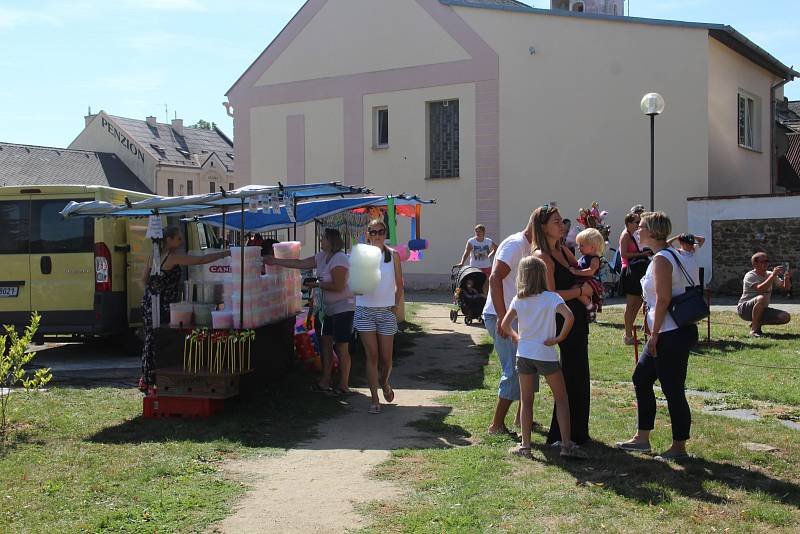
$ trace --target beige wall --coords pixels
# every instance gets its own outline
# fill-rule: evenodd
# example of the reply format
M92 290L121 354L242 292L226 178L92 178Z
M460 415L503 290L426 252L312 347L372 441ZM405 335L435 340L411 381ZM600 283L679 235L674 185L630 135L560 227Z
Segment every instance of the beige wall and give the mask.
M273 184L279 181L284 181L287 174L287 117L291 115L303 115L305 123L305 167L307 183L334 181L342 181L344 168L343 113L343 102L341 98L335 98L316 101L253 108L250 115L251 133L251 173L254 183L263 184ZM303 254L310 255L313 251L313 227L309 226L307 232L298 231L298 239L304 242Z
M256 84L257 86L365 72L467 59L467 53L437 25L435 21L413 0L368 0L335 0L327 3Z
M708 38L709 69L708 90L709 122L709 195L714 196L771 193L770 167L770 86L778 81L774 76L712 38ZM760 149L756 151L738 146L738 93L740 89L756 96L760 101Z
M648 117L642 115L639 104L644 93L658 91L667 100L665 114L656 118L655 207L668 212L678 230L685 228L687 218L686 197L707 194L707 31L699 30L465 8L457 8L457 12L500 54L500 153L501 229L503 236L523 228L532 210L548 201L558 201L564 216L574 220L578 209L596 200L609 212L613 242L621 232L623 216L634 203L649 204L650 145ZM528 50L535 46L534 56Z
M424 262L404 264L404 269L413 283L415 273L449 273L451 266L460 259L466 241L472 234L475 210L475 96L474 83L381 94L367 95L364 100L365 184L380 194L410 192L428 199L438 199L438 205L422 208L421 237L429 239L431 250L424 252ZM427 179L427 143L426 139L427 119L426 103L446 99L459 99L459 141L460 177L456 179ZM389 149L372 149L373 107L387 106L389 111ZM399 242L408 242L411 220L399 217L398 222Z

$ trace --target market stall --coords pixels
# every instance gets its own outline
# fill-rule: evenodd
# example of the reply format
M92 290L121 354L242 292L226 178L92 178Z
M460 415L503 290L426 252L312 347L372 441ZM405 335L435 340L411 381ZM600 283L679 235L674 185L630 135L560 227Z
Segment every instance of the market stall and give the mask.
M172 415L171 410L205 416L218 409L223 399L262 388L268 381L281 377L294 361L294 340L295 318L302 307L300 295L300 277L297 271L263 265L260 247L244 247L244 233L296 228L329 217L351 213L353 209L386 204L392 197L371 196L369 190L333 183L292 186L248 186L239 190L185 197L157 197L138 202L115 205L99 202L71 203L61 212L64 217L116 217L149 218L148 236L153 240L152 274L160 270L159 247L162 217L168 215L181 217L187 223L197 220L226 229L240 231L240 247L231 247L231 257L190 268L181 301L171 304L168 318L160 317L158 304L153 306L153 325L158 325L156 341L156 385L145 399L145 414ZM275 255L289 258L298 258L300 243L282 243L275 246ZM191 252L200 255L216 250ZM409 198L403 202L417 202Z

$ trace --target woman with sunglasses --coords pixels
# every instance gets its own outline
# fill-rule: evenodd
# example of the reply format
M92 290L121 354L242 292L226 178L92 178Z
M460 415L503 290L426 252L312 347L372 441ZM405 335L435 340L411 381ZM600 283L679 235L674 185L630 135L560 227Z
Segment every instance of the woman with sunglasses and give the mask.
M671 220L662 212L650 212L642 214L638 227L642 244L654 251L654 256L642 280L642 285L646 309L646 322L651 335L638 361L632 378L637 400L637 431L632 439L615 444L617 448L628 451L647 452L651 450L650 435L654 427L657 403L653 388L655 381L659 381L668 406L672 430L672 445L668 450L656 456L656 460L669 461L687 459L686 442L690 438L691 417L690 408L686 399L685 387L690 351L698 340L698 329L696 324L679 326L668 311L673 298L685 293L688 280L699 281L699 268L693 256L676 254L667 243L667 239L672 230Z
M379 414L381 410L378 389L380 385L386 403L391 403L394 399L395 394L389 383L389 379L392 368L393 342L397 329L396 311L403 299L403 280L399 254L386 246L387 228L383 220L377 219L370 222L368 228L369 243L381 249L383 253L380 269L381 278L377 287L372 293L356 296L355 327L363 344L367 357L366 372L371 395L371 405L368 413ZM379 360L381 369L379 374Z
M559 344L561 367L567 391L571 425L571 440L578 445L582 445L590 439L588 427L590 402L590 380L588 354L588 337L589 331L588 314L585 306L580 302L579 297L591 296L593 292L590 284L586 283L576 286L576 278L569 269L578 265L575 256L564 246L562 241L564 230L563 220L557 207L546 205L535 210L533 217L533 256L543 260L547 268L547 290L558 293L572 312L575 323L566 338ZM546 443L552 445L561 444L561 436L555 406ZM557 316L557 329L561 329L564 318Z
M305 283L307 287L320 287L322 294L322 312L318 317L317 323L321 337L320 345L323 367L323 374L320 380L314 384L313 391L330 392L336 395L343 395L349 393L349 378L351 363L349 344L353 336L353 321L355 306L355 298L348 285L349 267L349 259L343 251L344 242L338 229L326 228L320 242L321 251L309 258L295 260L289 259L278 259L273 256L263 256L265 264L297 269L316 269L317 279ZM334 348L339 359L339 387L331 388Z

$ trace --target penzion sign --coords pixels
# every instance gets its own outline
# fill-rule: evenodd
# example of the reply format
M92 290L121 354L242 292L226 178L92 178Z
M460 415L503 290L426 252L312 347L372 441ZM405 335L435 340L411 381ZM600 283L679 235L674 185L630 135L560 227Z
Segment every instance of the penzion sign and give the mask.
M116 138L120 143L125 148L138 159L144 162L145 158L144 154L129 138L114 127L108 120L103 117L101 122L102 128L106 129L111 136Z

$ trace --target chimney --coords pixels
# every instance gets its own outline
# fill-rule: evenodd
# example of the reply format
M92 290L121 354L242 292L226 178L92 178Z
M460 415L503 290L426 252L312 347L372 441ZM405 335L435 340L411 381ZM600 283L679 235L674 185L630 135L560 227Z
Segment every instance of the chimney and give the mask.
M146 118L146 122L149 127L156 128L157 124L155 116L147 116Z
M173 119L171 123L172 124L172 128L175 133L180 136L184 136L183 127L183 120L181 119Z
M85 126L88 126L91 121L93 120L96 115L97 114L92 114L91 109L89 105L87 114L85 117Z

